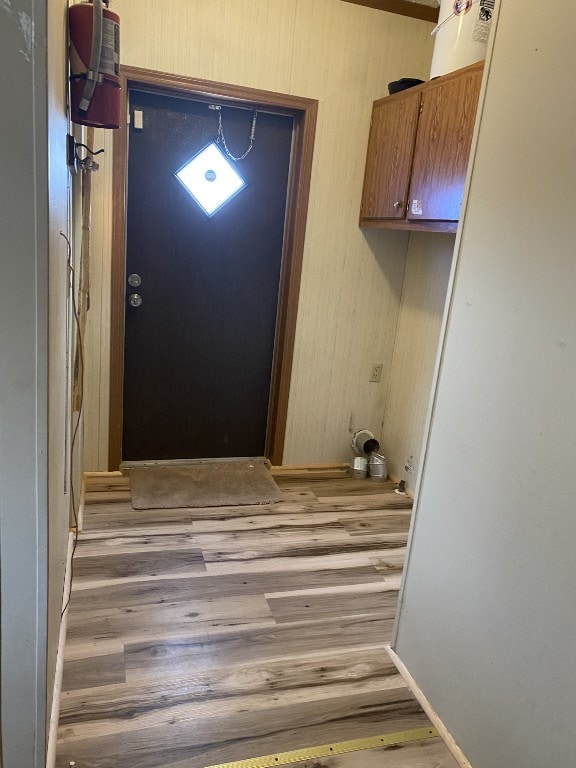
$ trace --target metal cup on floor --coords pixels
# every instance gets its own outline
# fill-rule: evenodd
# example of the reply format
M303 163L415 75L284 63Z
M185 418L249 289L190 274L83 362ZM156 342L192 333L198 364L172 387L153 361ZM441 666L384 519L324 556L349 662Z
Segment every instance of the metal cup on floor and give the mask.
M387 458L381 454L375 453L373 452L370 457L370 460L368 465L370 478L373 480L382 482L386 480L388 475Z
M368 458L361 456L354 457L350 466L350 473L352 478L357 479L366 479L368 472Z

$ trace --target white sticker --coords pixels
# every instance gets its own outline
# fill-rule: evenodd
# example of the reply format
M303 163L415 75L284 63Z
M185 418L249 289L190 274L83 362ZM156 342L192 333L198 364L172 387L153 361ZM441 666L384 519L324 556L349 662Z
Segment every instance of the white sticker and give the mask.
M479 5L478 15L475 22L472 34L472 42L486 44L488 40L492 17L494 12L495 0L480 0Z
M119 76L119 24L112 20L104 18L103 21L101 54L99 70L101 74Z
M412 214L417 215L422 215L422 208L421 201L416 199L412 200L411 209Z

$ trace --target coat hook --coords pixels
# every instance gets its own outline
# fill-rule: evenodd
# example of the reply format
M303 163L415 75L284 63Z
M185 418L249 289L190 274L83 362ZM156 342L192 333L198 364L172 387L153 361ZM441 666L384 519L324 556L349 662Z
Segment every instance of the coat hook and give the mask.
M78 142L71 134L67 134L67 164L72 173L76 174L79 171L95 171L99 169L99 164L91 158L104 152L106 150L102 149L94 151L85 144ZM83 157L78 156L78 148L85 150L88 154Z

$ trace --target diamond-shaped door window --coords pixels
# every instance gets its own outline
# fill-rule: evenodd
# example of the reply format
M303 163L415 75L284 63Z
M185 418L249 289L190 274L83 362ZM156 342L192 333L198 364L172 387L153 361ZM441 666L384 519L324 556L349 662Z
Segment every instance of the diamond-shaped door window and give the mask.
M183 165L175 174L178 179L203 211L210 217L237 194L246 187L246 183L216 144L212 142Z

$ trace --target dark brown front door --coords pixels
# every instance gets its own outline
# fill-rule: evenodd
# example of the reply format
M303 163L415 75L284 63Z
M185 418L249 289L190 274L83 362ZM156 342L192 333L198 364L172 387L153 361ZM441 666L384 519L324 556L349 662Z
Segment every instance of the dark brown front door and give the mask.
M142 129L131 120L129 143L126 262L126 298L122 460L175 459L264 455L266 434L293 124L293 117L258 112L253 150L242 161L232 162L247 185L213 215L208 217L174 174L188 161L217 137L218 113L201 102L131 90L130 109L142 113ZM240 156L249 144L253 115L250 110L222 107L224 137L231 153Z

